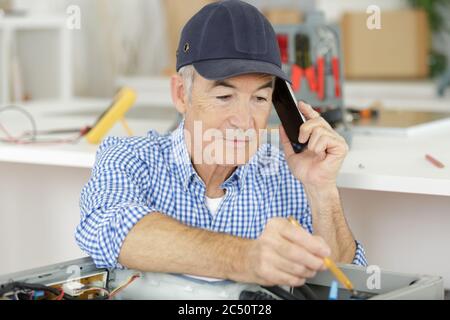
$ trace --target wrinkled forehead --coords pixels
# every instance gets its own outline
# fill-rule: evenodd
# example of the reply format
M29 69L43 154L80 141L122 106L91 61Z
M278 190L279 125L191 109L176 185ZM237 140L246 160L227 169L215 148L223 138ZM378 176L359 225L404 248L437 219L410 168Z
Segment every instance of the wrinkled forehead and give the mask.
M203 78L204 84L210 89L221 86L230 88L235 89L244 86L255 87L256 90L267 88L273 88L275 81L275 76L269 74L259 73L250 73L217 80L211 80ZM198 77L202 77L199 74Z

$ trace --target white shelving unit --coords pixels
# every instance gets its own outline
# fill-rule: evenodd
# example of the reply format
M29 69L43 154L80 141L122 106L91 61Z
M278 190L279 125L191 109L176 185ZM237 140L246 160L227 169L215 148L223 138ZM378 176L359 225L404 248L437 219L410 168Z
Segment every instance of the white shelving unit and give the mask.
M4 105L13 102L12 89L12 64L14 55L20 66L20 75L24 93L34 100L56 100L67 101L72 98L72 67L71 32L66 26L66 18L62 16L35 16L13 17L0 17L0 104Z

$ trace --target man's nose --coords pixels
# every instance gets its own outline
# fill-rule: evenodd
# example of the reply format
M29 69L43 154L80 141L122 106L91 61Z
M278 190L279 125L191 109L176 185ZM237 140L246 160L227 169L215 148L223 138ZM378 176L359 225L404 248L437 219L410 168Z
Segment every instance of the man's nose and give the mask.
M250 106L244 103L239 103L237 107L236 108L231 121L233 126L240 129L245 130L253 128L253 117L251 113L251 110Z

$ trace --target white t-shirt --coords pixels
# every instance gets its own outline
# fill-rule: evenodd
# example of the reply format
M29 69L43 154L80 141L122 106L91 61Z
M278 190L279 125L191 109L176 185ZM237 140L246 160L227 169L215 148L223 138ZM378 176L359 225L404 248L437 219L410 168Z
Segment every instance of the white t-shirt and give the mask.
M215 216L219 207L221 203L224 198L224 196L223 196L219 198L210 198L206 196L205 195L206 201L206 205L209 210L213 216Z

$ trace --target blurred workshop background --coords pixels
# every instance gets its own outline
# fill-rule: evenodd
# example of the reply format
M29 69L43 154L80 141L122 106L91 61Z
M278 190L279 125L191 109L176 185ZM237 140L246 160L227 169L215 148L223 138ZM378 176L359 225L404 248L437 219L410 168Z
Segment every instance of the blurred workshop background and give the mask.
M277 33L285 70L291 74L297 97L303 98L319 109L346 138L351 148L340 174L338 182L346 214L356 238L364 243L370 263L392 271L443 275L446 288L450 288L450 255L446 254L450 236L450 0L247 0L260 9L272 23ZM128 125L119 122L108 131L107 135L144 135L151 129L164 133L171 130L180 118L172 104L168 77L175 72L175 54L181 29L188 19L210 0L0 0L0 274L32 268L84 256L74 242L74 230L79 220L78 195L90 176L97 146L83 136L112 102L117 91L126 86L136 93L137 100L126 115ZM316 79L296 77L301 68L313 68ZM274 114L271 124L275 125L277 120Z

